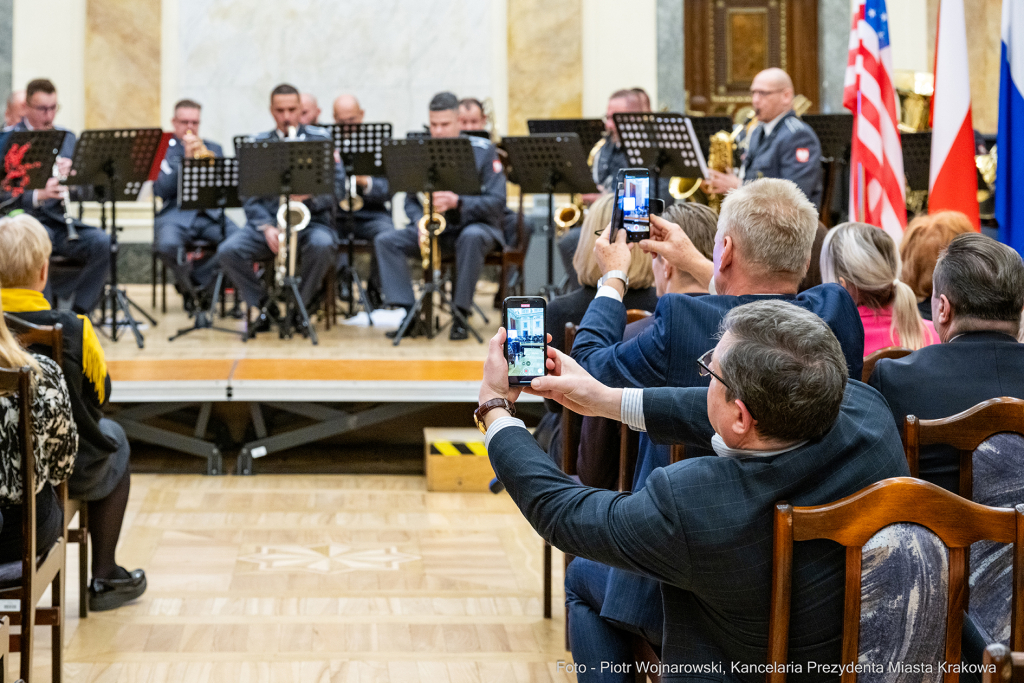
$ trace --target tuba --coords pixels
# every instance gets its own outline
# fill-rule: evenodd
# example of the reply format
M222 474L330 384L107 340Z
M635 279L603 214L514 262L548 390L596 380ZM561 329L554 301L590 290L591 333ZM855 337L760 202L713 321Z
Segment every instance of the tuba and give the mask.
M418 196L423 208L423 215L417 223L419 246L422 259L422 267L425 271L432 268L436 271L440 271L440 253L435 247L433 251L434 255L433 264L431 264L431 241L445 230L447 223L443 214L436 212L430 213L430 203L429 196L424 192L419 192Z

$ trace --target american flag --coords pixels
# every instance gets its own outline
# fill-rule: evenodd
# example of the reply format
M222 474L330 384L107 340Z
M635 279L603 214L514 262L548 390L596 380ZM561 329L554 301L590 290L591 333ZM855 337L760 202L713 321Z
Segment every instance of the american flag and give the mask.
M905 182L902 153L898 128L899 106L892 77L893 71L885 0L859 0L853 19L849 47L849 55L844 86L844 107L855 114L851 152L851 166L850 217L882 228L899 243L906 223Z

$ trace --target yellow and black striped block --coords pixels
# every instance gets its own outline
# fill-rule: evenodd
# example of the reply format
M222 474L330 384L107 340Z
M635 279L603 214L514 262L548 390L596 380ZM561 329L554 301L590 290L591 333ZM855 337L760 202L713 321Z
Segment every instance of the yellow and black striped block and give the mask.
M478 430L470 428L445 428L441 429L427 428L424 432L425 467L427 479L427 491L460 492L487 492L489 483L494 476L483 441L483 436Z

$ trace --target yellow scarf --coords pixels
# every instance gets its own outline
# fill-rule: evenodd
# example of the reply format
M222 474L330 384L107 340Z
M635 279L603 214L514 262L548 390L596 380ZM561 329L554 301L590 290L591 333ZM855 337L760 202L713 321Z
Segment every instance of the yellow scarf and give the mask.
M105 402L105 380L107 373L104 353L94 329L88 317L80 315L78 317L83 321L82 338L82 359L83 371L94 387L101 403ZM40 291L24 289L3 288L0 292L0 300L4 311L13 313L46 311L52 308Z

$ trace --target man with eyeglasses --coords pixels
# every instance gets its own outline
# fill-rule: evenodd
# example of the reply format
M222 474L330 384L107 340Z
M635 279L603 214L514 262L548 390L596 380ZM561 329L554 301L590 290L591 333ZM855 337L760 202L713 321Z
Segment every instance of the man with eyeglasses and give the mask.
M658 443L681 443L713 451L717 457L692 458L653 471L644 488L629 495L582 486L557 469L513 413L519 388L508 388L503 329L491 340L476 415L494 471L531 525L552 545L576 557L568 566L608 567L655 583L663 609L663 634L656 645L667 681L764 680L764 671L737 671L736 666L763 666L767 658L772 571L773 509L780 499L799 506L828 504L885 478L909 475L898 432L879 393L848 377L843 347L828 325L814 313L780 300L766 300L733 307L715 327L720 339L700 359L679 357L673 362L704 375L709 387L617 388L600 383L569 357L549 347L546 376L535 379L526 392L555 400L576 413L619 420ZM837 544L819 541L800 543L793 565L789 663L840 661L846 551ZM607 634L616 625L596 613L570 609L568 627L578 681L634 681L636 672L631 642ZM605 591L573 599L606 600ZM809 670L808 681L834 680Z
M23 210L37 219L47 230L53 247L52 254L69 260L68 275L52 271L45 295L54 308L70 308L80 314L89 314L98 304L106 280L110 262L110 239L103 231L74 219L66 219L67 208L62 200L63 188L58 177L48 179L45 188L25 193L17 198L7 193L0 194L0 205L6 205L5 211ZM70 170L77 137L67 129L53 124L59 108L56 87L47 79L36 79L27 84L25 116L10 131L59 130L66 132L57 160L59 175L65 179ZM67 220L72 220L78 235L78 239L69 239ZM73 201L80 198L79 191L72 188L70 196Z
M816 207L820 207L823 188L823 173L820 161L821 153L820 142L812 129L801 121L792 108L794 93L792 80L786 72L779 68L770 68L756 74L750 89L753 107L759 123L750 134L749 146L742 159L738 175L709 170L708 180L714 193L724 194L744 184L760 178L782 178L794 181Z

